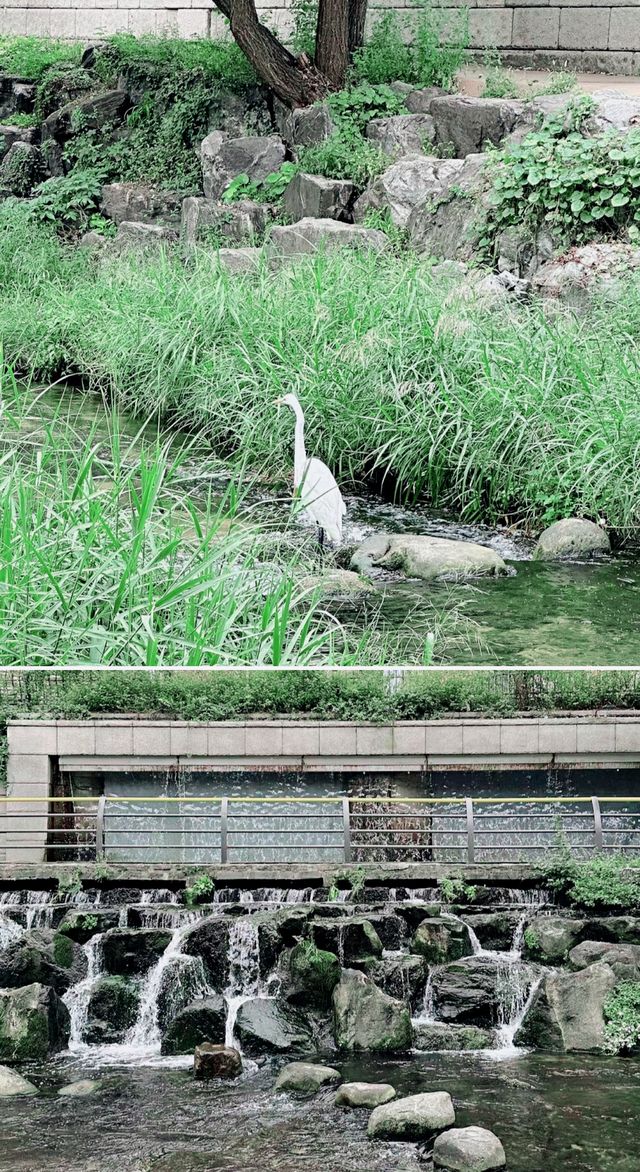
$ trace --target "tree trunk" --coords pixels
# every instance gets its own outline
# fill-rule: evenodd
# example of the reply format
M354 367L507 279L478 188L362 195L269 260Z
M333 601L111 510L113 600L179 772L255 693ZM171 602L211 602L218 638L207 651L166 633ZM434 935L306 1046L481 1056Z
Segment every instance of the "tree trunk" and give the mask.
M349 12L348 16L349 24L349 40L348 45L350 58L355 51L363 45L364 41L366 15L367 13L368 0L349 0Z
M344 86L349 65L349 0L319 0L316 40L316 64L321 73L326 77L332 89L339 89Z
M233 37L265 84L284 102L291 106L305 106L325 97L330 87L328 79L321 71L305 54L295 57L284 47L274 34L259 21L254 0L214 0L217 7L229 20Z

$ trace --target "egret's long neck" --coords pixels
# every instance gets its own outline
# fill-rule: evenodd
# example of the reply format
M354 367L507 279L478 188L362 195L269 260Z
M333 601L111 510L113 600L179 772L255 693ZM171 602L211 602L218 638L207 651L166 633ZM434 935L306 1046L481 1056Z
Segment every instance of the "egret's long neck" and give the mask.
M300 406L298 404L293 408L296 421L295 425L294 446L294 484L296 488L303 480L306 464L306 454L304 440L304 416Z

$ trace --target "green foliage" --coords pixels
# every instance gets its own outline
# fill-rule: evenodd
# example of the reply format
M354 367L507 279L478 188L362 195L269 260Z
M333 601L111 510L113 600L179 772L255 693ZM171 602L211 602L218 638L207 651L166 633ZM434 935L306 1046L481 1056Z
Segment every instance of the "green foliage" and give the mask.
M364 225L369 228L373 228L385 233L390 241L392 249L395 255L399 255L407 250L409 246L409 238L408 229L400 227L393 222L389 209L380 209L369 208L364 217Z
M388 166L389 161L382 151L355 130L338 130L323 142L303 148L299 152L299 162L302 169L307 172L337 179L350 179L358 190L362 190Z
M285 162L277 171L270 174L261 181L252 181L247 174L243 173L233 179L222 194L222 202L232 203L241 200L248 199L264 203L277 204L281 199L286 189L299 168L295 163Z
M46 70L37 86L34 111L39 121L46 119L50 114L95 88L96 81L92 74L74 62L61 62Z
M7 123L13 127L29 129L37 124L39 120L35 114L17 113L12 113L6 120Z
M621 855L600 855L586 861L578 861L572 857L566 843L560 845L553 859L540 868L545 886L556 892L573 907L588 910L596 909L605 911L611 909L634 910L640 906L640 861Z
M364 81L359 84L329 95L327 102L334 123L344 132L358 131L363 134L369 121L375 118L387 117L407 112L403 99L389 86L384 84L374 84Z
M354 73L357 79L375 84L400 81L423 86L432 85L448 89L452 88L456 73L466 61L469 37L467 9L442 11L428 2L420 6L420 11L410 15L411 39L404 37L401 19L394 11L386 11L377 19L366 45L355 54Z
M638 237L640 222L640 130L623 133L615 131L592 137L583 136L582 126L592 109L591 98L580 98L571 103L566 113L547 119L539 129L526 137L522 143L496 153L495 158L500 165L495 174L485 242L491 242L503 229L516 225L534 235L544 225L567 243L581 243L594 237L618 235L624 228L634 240Z
M350 891L350 897L353 901L357 901L365 886L366 880L366 870L362 865L337 871L334 875L328 891L328 902L335 902L339 899L340 884L346 884Z
M101 194L103 178L98 171L78 171L65 176L52 178L45 181L36 188L28 209L30 215L37 223L54 225L61 235L71 232L76 233L85 229L95 215Z
M611 1054L635 1053L640 1046L640 981L621 981L606 998L603 1008L605 1020L605 1048Z
M82 879L79 869L74 868L68 872L59 875L57 881L58 893L62 895L71 895L76 894L82 890Z
M294 26L292 42L292 46L296 54L305 53L312 58L315 51L315 41L318 13L318 0L292 0L290 9L293 17Z
M557 95L567 93L577 88L577 77L575 73L568 71L563 70L550 73L548 80L535 88L535 96L552 95Z
M208 874L204 873L197 876L194 880L184 891L184 901L188 907L192 907L202 902L207 902L213 894L215 890L215 882Z
M459 903L472 903L476 900L477 890L475 886L467 884L464 880L455 878L453 879L445 878L438 881L438 889L442 899L446 904Z
M61 62L79 62L82 51L82 45L48 38L16 36L0 36L0 72L11 74L32 82L38 81L49 68Z
M524 930L523 939L530 956L534 956L538 953L539 943L537 933L530 925Z
M486 51L483 58L483 63L487 71L483 90L481 96L485 98L517 98L520 94L512 74L502 67L501 58L496 49Z
M136 36L119 32L107 38L105 50L97 56L96 71L103 80L110 82L119 72L140 69L148 76L150 70L160 75L176 71L187 73L196 70L202 71L209 83L218 82L230 89L237 89L256 82L256 76L244 54L232 39L216 40L205 38L179 39L168 36Z

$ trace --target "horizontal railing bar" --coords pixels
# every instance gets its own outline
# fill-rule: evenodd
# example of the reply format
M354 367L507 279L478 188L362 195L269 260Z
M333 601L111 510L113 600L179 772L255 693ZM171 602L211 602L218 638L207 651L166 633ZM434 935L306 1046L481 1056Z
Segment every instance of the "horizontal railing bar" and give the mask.
M592 797L547 796L543 797L481 797L473 797L474 805L501 804L591 804ZM465 803L466 798L446 797L387 797L353 796L349 798L350 803L459 805ZM237 804L281 803L312 804L321 803L340 804L345 796L337 797L330 796L312 797L288 796L284 795L279 797L263 796L229 797L227 802ZM220 802L220 798L195 797L189 796L173 797L167 796L145 797L105 795L107 803L123 803L154 804ZM97 803L98 799L94 796L49 796L45 797L0 795L0 803L13 803L38 802L75 804L82 803ZM598 798L601 803L621 803L640 804L640 796L616 797Z

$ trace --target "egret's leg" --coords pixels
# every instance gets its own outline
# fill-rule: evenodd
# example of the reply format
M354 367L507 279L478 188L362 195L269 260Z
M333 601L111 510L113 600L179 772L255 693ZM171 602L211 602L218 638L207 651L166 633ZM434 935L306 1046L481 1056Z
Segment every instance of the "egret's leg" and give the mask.
M325 542L325 532L323 528L319 527L318 533L318 537L320 549L324 554Z

